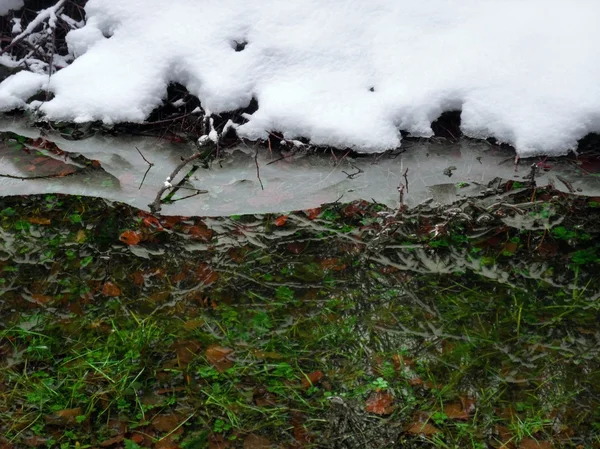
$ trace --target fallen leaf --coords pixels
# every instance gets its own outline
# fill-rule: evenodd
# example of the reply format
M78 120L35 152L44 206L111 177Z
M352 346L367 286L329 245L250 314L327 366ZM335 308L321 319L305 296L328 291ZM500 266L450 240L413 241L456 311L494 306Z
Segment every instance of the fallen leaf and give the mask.
M208 449L226 449L229 447L229 443L222 435L218 434L213 434L209 436L209 442Z
M414 435L422 435L429 436L441 431L428 422L421 422L417 421L412 423L407 429L407 432Z
M182 420L181 416L174 414L161 414L154 417L151 422L152 427L156 430L164 433L173 432L181 422ZM178 430L184 431L181 427Z
M128 245L135 245L139 244L142 239L141 234L140 232L134 231L132 230L128 230L123 232L120 236L119 240L124 243Z
M391 414L395 408L392 404L394 399L390 393L383 391L376 391L372 392L366 402L366 411L379 415L384 415Z
M47 304L52 301L53 298L50 296L39 294L32 294L32 297L34 301L38 304L43 305Z
M83 415L83 412L81 408L77 407L77 408L66 409L60 410L49 416L46 419L47 422L54 425L72 425L77 423L76 417Z
M451 403L444 405L444 414L450 419L465 420L469 419L469 412L463 408L463 404L460 402Z
M321 208L311 208L313 209L308 209L304 211L304 212L309 220L313 220L315 219L319 216L321 212Z
M172 347L175 352L177 356L177 360L180 367L186 367L196 356L200 351L201 345L198 341L194 340L188 341L179 341L174 343Z
M31 217L27 220L32 224L41 225L49 225L51 224L51 220L49 218L35 217Z
M287 250L292 253L295 254L299 254L305 249L307 245L304 243L293 242L295 243L289 243L287 246Z
M183 328L188 331L191 331L196 329L202 326L205 322L205 320L201 319L197 319L195 320L191 320L187 321L183 324Z
M195 225L191 226L184 227L184 231L194 239L199 240L206 241L206 242L210 241L213 235L213 231L205 225Z
M130 277L135 285L140 286L142 286L143 285L145 281L144 276L142 272L138 270L130 275Z
M215 282L219 277L218 273L214 272L207 264L202 263L198 267L195 272L198 280L204 284L209 285Z
M303 388L307 389L316 384L323 378L323 374L322 371L315 371L305 375L302 379L302 384Z
M305 422L305 417L297 412L292 412L291 419L291 424L293 428L293 435L296 445L303 447L311 442L311 437L306 428L304 424Z
M339 259L335 258L326 258L326 259L321 260L320 265L323 270L332 271L342 271L347 268L347 264L340 263Z
M281 227L285 225L288 219L288 216L284 215L280 216L274 220L273 224L278 227Z
M212 345L207 348L205 355L207 359L218 371L223 372L232 367L234 363L228 357L233 351L232 349L223 347L216 345Z
M519 442L518 449L553 449L553 444L548 441L544 441L536 440L532 438L524 438Z
M124 435L119 435L112 438L103 441L98 444L102 447L109 447L117 444L122 442L124 439Z
M120 288L112 282L108 281L103 286L102 290L102 294L106 296L115 297L120 296L121 292Z
M244 439L243 448L246 449L268 449L272 446L270 440L260 436L254 434L250 434Z

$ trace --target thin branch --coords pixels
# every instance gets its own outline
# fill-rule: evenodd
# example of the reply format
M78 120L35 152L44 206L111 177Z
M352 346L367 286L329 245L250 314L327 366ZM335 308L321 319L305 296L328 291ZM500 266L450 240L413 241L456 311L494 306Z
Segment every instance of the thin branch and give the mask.
M264 187L260 176L260 172L257 158L258 156L258 147L257 145L254 157L254 161L255 161L257 177L260 183L261 189L264 190Z
M148 205L152 214L160 212L161 208L161 200L163 193L173 187L170 183L177 175L183 168L187 164L192 161L206 156L206 152L199 152L187 158L183 159L181 163L176 167L167 179L165 183L159 190L154 201ZM202 192L206 194L206 191Z
M141 188L145 180L147 175L150 170L154 165L153 163L149 162L137 147L135 147L136 149L143 159L148 165L148 167L145 173L138 189L142 189Z

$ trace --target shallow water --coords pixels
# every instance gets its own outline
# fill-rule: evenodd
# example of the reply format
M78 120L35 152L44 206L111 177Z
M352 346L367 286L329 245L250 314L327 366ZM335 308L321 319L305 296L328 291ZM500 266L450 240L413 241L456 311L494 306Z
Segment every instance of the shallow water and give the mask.
M406 143L402 149L394 154L356 158L346 152L326 153L296 149L283 152L270 151L263 146L239 145L222 151L222 158L206 167L200 167L186 180L185 187L206 190L208 193L164 206L161 212L166 215L187 215L220 216L256 213L272 213L313 208L325 203L337 201L347 202L362 199L396 207L399 202L398 187L404 183L403 204L413 207L428 200L441 204L448 204L460 198L479 195L495 179L525 184L532 164L537 166L536 179L538 186L552 185L559 191L592 196L600 195L600 166L595 159L589 163L568 158L523 160L515 167L513 152L484 142L462 139L456 142L426 140ZM149 137L116 137L99 135L78 141L69 140L52 133L45 138L56 146L38 140L40 131L26 127L21 121L10 121L5 118L0 124L0 130L8 131L0 141L0 174L28 177L77 170L85 166L85 161L97 161L98 170L85 170L72 176L24 181L0 177L1 195L60 193L98 197L118 201L145 210L175 166L196 151L193 145ZM175 199L190 195L190 190L180 190ZM151 168L144 159L154 164Z
M597 273L600 262L600 199L565 195L555 190L516 188L510 181L483 197L460 201L449 207L422 206L412 210L392 210L370 202L337 203L298 213L224 217L154 217L124 205L91 198L50 194L0 198L0 432L10 446L103 447L295 447L372 448L401 447L593 447L599 443L600 349L600 284Z

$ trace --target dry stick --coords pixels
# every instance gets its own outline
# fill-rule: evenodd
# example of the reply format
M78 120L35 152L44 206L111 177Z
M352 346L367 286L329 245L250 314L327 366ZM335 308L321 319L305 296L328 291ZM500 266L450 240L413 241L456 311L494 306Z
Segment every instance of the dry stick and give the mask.
M160 212L161 208L161 199L163 193L171 188L167 183L174 179L184 166L190 162L205 156L205 153L199 152L183 160L174 170L168 177L169 181L162 186L158 192L154 201L148 205L152 214ZM207 191L198 190L197 194L198 193L207 193Z
M575 191L575 190L572 185L568 180L563 177L559 175L556 175L557 179L566 186L570 193L574 193Z
M135 147L136 149L143 159L148 165L148 167L144 175L138 190L140 190L145 180L147 175L150 170L154 165L154 164L148 161L142 153L137 147Z
M403 175L403 176L405 180L405 184L407 194L409 191L409 185L407 177L408 167L407 167Z
M350 164L353 168L357 170L358 171L354 173L350 173L350 174L345 171L341 171L347 176L348 179L353 179L364 172L363 170L353 164Z
M257 145L254 157L254 161L255 161L257 177L260 183L261 189L262 190L264 190L264 188L260 175L259 167L257 159L258 153L258 147Z

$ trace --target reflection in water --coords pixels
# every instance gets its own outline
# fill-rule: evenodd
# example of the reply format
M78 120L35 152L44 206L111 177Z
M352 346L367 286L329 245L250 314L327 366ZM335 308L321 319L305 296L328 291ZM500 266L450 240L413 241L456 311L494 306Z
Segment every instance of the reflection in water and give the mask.
M486 191L489 183L497 178L525 183L531 162L540 163L536 179L540 187L550 183L560 190L600 196L600 177L565 158L548 163L536 160L522 161L515 172L512 152L491 146L485 142L463 139L455 143L429 141L406 142L401 151L394 154L354 158L343 152L335 156L326 152L300 150L283 154L258 146L258 156L255 162L256 147L241 145L222 151L223 158L206 168L200 167L190 177L185 186L209 191L204 194L165 206L161 212L168 215L194 215L217 216L307 209L338 200L345 202L361 199L378 202L393 207L397 206L399 198L397 188L401 183L409 185L404 192L404 203L412 207L429 199L441 204L448 204L461 197L476 196ZM157 138L96 136L80 141L71 141L55 135L47 137L66 153L59 156L47 150L32 147L31 140L21 143L6 132L0 146L1 173L22 176L62 170L43 161L43 157L66 162L68 167L81 167L83 161L98 161L100 169L62 178L31 180L0 179L3 195L35 193L65 193L100 197L118 201L146 210L167 177L182 158L193 154L195 147L190 144L175 144ZM22 136L39 137L36 130L19 127L18 123L4 122L0 128ZM174 198L188 196L190 191L181 190ZM154 164L150 169L143 157ZM261 180L257 176L257 164Z

